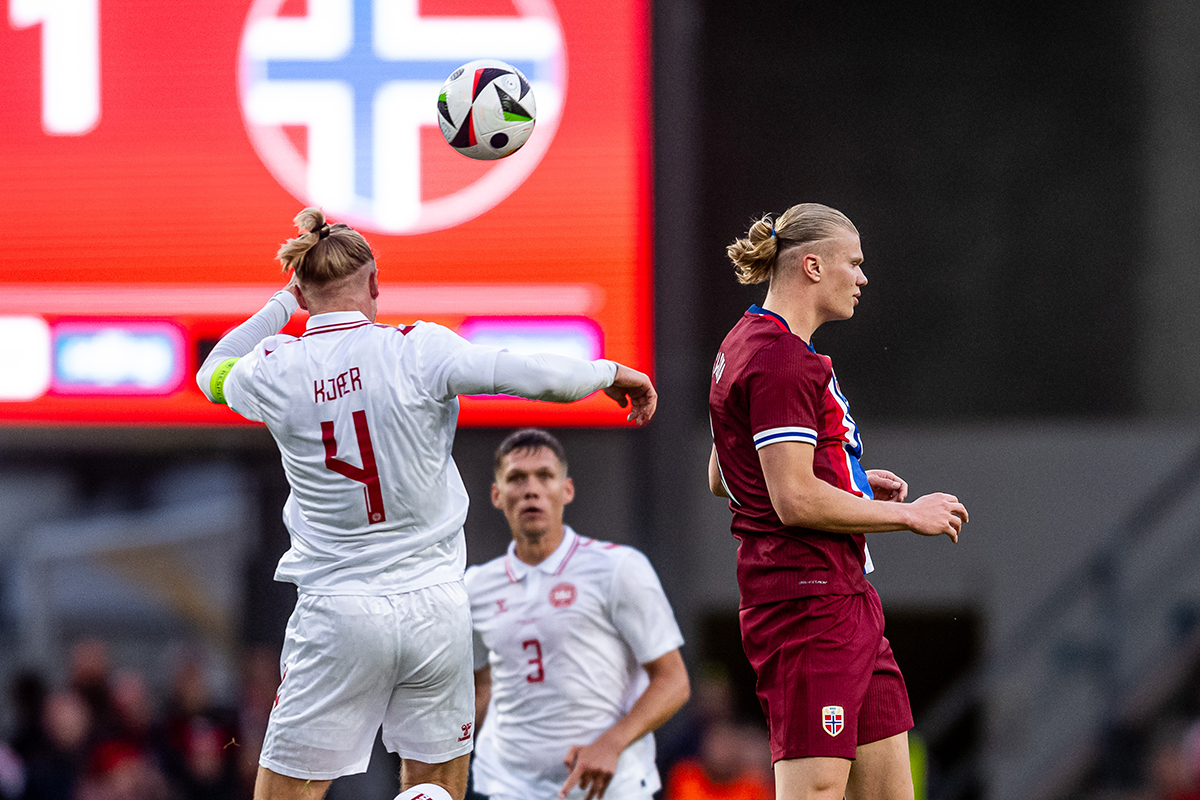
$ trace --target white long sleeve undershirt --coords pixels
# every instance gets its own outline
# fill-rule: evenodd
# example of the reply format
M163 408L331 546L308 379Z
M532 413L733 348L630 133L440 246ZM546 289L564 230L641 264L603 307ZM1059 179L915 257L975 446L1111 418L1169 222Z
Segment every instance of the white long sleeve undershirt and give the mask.
M486 393L511 395L531 399L559 402L569 402L583 398L598 390L611 386L616 376L617 366L614 362L605 360L589 361L550 353L516 354L502 350L496 357L492 391ZM469 389L455 388L458 394L476 393Z

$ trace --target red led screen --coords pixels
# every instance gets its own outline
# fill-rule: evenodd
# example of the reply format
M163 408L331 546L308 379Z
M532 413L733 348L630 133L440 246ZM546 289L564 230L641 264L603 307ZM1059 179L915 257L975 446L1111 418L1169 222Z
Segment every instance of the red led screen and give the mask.
M285 280L272 258L302 206L315 205L364 232L379 256L381 322L437 321L485 343L608 357L648 371L651 366L651 315L648 6L646 0L219 0L208 3L80 0L10 0L0 31L0 61L8 78L0 89L0 227L0 423L239 424L241 418L204 400L191 379L206 346L261 305ZM537 125L526 147L500 162L476 162L453 152L437 127L437 91L454 67L483 56L507 60L527 75L537 102ZM461 419L467 425L624 425L625 412L599 394L567 407L509 399L464 398Z

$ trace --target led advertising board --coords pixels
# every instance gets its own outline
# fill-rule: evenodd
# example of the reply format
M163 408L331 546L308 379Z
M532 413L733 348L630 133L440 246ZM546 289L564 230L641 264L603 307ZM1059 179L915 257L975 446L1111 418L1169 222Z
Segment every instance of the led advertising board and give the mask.
M616 359L647 372L651 367L649 22L647 0L215 0L203 3L138 0L9 0L0 28L0 60L6 75L0 98L0 424L243 424L238 416L203 399L191 376L219 335L258 309L285 280L272 256L295 231L290 219L307 204L363 232L377 253L381 279L380 323L435 321L479 343ZM437 98L442 82L457 66L478 58L499 58L528 75L537 103L536 129L523 149L500 161L473 161L451 150L437 127ZM461 422L468 425L623 425L626 412L601 395L561 406L507 398L463 398ZM302 332L304 316L297 313L286 330Z

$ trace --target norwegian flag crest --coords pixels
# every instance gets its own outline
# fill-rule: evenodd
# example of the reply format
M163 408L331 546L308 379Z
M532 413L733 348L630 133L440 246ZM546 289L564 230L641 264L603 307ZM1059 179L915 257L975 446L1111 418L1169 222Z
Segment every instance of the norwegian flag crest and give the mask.
M454 227L495 207L520 186L542 159L557 126L566 94L566 43L552 0L510 0L513 14L492 16L425 15L418 0L252 0L239 51L239 97L248 134L262 162L280 184L297 198L361 229L390 234L414 234ZM503 59L526 74L538 99L538 131L519 155L464 173L466 160L446 146L438 127L436 99L445 77L466 62L483 57Z
M825 732L834 737L841 733L844 728L844 710L842 706L835 705L825 706L822 710L822 725Z

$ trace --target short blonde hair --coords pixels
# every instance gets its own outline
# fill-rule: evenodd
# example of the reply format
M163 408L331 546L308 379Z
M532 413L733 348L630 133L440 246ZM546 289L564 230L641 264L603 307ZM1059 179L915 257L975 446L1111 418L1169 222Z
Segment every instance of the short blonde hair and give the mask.
M827 206L815 203L803 203L791 207L774 220L771 214L765 214L752 223L746 236L729 245L726 252L733 264L738 281L743 284L756 284L769 280L781 253L792 246L808 244L835 237L846 231L858 235L857 229L845 214Z
M285 272L293 269L300 282L313 285L323 285L352 275L363 266L374 261L374 254L363 236L344 224L327 224L324 214L319 208L309 207L300 212L293 220L301 234L282 245L276 256Z

